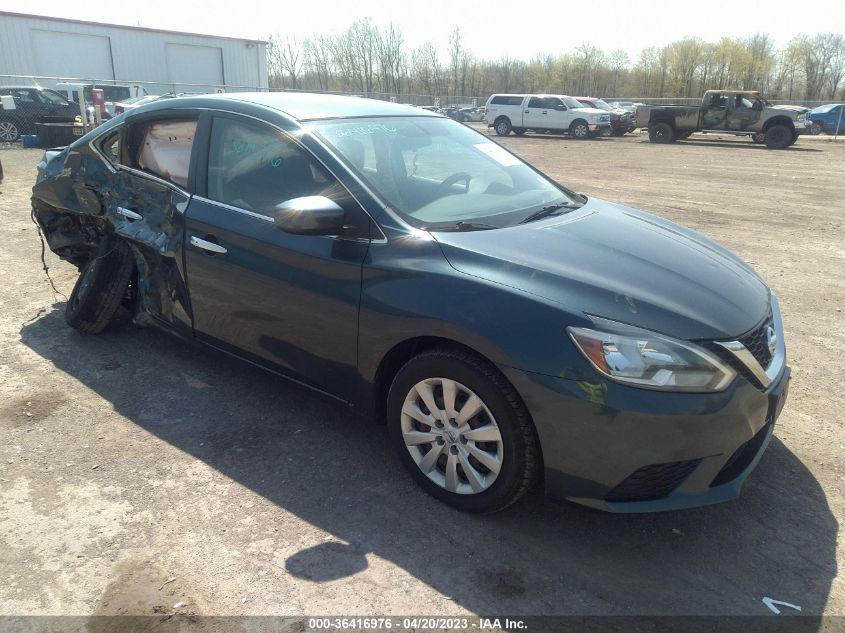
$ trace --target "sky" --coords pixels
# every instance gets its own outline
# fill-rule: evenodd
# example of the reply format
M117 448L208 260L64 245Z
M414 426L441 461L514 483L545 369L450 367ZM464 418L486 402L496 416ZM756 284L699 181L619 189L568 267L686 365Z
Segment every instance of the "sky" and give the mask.
M644 47L663 45L686 36L697 36L713 42L726 35L746 36L756 32L767 32L782 46L798 33L841 29L845 21L845 1L825 0L814 6L823 7L824 21L800 19L800 2L781 0L750 3L745 0L676 0L658 3L645 0L535 0L531 2L488 0L291 0L279 2L253 0L188 2L184 0L134 0L111 2L70 3L65 0L3 0L3 10L17 12L210 34L263 39L274 33L304 38L317 33L337 34L357 19L368 17L381 26L391 22L400 27L410 48L431 40L445 50L449 35L456 26L461 27L465 44L477 57L491 59L507 56L528 60L538 53L558 55L572 50L585 40L608 52L622 48L634 61Z

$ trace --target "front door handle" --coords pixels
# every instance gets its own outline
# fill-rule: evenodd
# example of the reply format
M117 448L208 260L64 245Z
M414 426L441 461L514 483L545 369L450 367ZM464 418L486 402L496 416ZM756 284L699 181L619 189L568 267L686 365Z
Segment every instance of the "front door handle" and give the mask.
M223 254L227 253L227 249L219 244L199 238L193 235L190 239L190 244L198 248L217 254Z
M130 220L135 221L143 219L143 216L136 212L126 208L118 206L116 212Z

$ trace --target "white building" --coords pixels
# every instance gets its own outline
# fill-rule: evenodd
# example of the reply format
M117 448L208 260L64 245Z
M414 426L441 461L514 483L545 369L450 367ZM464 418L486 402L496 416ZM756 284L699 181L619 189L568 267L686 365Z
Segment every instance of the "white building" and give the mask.
M35 84L50 87L63 80L83 80L87 82L124 84L141 83L151 95L167 92L211 92L223 86L227 91L266 90L268 86L266 45L264 41L206 35L23 14L0 11L0 85Z

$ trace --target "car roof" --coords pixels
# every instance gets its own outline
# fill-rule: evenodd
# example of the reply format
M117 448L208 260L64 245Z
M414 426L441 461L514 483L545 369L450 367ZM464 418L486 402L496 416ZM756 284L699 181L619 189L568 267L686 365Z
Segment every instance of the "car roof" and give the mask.
M736 89L723 89L719 90L713 89L715 90L709 90L706 92L711 93L723 94L726 93L734 93L755 94L759 94L759 91L754 90Z
M298 121L358 117L405 116L438 116L430 112L408 105L403 105L367 98L311 93L273 92L255 92L251 93L232 93L185 97L180 97L179 102L180 107L204 104L215 101L255 104L279 111Z

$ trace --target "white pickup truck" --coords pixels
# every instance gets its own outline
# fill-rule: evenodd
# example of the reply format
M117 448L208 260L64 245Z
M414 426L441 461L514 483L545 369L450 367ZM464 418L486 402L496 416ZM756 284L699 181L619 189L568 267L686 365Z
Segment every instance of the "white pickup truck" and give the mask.
M600 109L585 107L574 98L562 95L506 94L494 94L487 101L485 111L487 126L493 127L498 136L506 136L512 131L519 136L530 130L569 133L573 138L580 139L602 135L604 128L611 128L610 113Z

